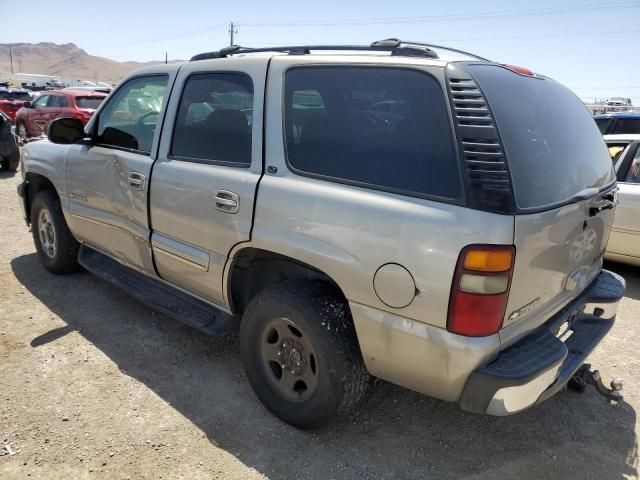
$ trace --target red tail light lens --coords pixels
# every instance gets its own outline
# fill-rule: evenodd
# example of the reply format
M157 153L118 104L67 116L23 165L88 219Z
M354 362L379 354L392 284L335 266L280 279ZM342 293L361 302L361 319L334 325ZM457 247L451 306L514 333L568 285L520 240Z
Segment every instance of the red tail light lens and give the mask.
M520 75L533 77L534 73L530 70L526 68L508 64L502 64L502 67L506 68Z
M487 336L498 332L502 324L507 302L515 255L515 247L511 246L483 245L471 245L463 249L459 257L452 285L447 324L447 328L450 332L467 336Z

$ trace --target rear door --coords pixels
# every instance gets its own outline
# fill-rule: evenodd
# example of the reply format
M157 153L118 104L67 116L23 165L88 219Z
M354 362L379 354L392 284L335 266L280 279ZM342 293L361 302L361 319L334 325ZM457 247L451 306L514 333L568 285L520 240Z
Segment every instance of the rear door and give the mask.
M256 187L262 172L262 119L265 80L268 58L235 58L192 62L181 67L176 83L175 93L170 100L167 118L151 182L150 216L153 229L151 240L157 273L164 279L211 301L224 305L222 279L225 262L233 246L250 238Z
M640 142L633 142L617 166L617 173L619 189L619 204L616 209L614 222L607 250L608 253L630 257L635 262L640 261Z
M615 178L611 158L598 128L581 101L565 87L545 77L522 75L501 66L484 64L469 66L469 70L484 93L499 131L510 173L516 207L514 222L514 241L516 256L510 294L503 325L507 326L532 316L542 321L585 289L601 269L603 252L607 243L614 215L615 197Z
M74 145L70 147L66 164L66 179L69 198L69 225L76 238L92 247L110 255L132 268L154 275L149 238L149 228L147 210L149 177L156 154L160 135L160 128L169 90L179 66L164 66L156 72L152 70L143 75L132 77L123 82L88 127L94 139L91 145Z

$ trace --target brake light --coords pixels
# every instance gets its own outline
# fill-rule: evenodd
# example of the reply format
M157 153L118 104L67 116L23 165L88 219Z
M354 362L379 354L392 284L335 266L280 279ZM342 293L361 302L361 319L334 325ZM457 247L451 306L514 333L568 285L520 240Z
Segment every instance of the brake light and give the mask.
M502 64L501 66L510 70L515 73L519 74L520 75L533 77L534 73L530 70L526 68L508 64Z
M499 331L504 317L509 291L515 255L515 246L485 245L471 245L464 248L459 256L451 290L447 324L447 328L450 332L467 336L484 336L491 335Z

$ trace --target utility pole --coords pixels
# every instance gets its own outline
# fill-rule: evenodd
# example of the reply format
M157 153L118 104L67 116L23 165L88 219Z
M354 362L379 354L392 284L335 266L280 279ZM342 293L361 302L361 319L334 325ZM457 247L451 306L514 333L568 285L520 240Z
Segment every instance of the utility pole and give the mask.
M10 44L9 47L9 51L10 59L11 71L12 75L14 73L13 64L12 46Z
M165 64L169 63L168 62L168 52L165 52Z
M238 33L237 25L232 22L231 22L229 26L230 42L230 46L233 46L234 44L234 35Z

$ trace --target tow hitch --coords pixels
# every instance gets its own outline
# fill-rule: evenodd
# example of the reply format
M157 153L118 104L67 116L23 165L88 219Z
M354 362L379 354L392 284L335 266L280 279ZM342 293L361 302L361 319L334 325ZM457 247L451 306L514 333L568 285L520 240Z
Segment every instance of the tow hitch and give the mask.
M616 406L623 401L623 396L620 392L623 387L623 383L621 379L617 378L612 379L610 383L610 388L606 387L603 382L600 374L598 370L591 370L591 364L583 364L576 372L567 385L571 389L583 393L588 385L593 385L597 392L606 398L611 405Z

